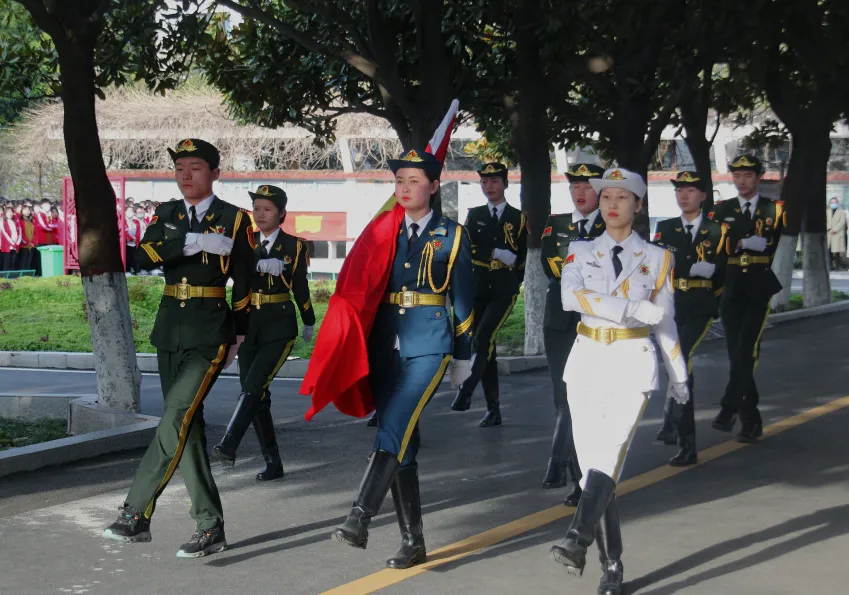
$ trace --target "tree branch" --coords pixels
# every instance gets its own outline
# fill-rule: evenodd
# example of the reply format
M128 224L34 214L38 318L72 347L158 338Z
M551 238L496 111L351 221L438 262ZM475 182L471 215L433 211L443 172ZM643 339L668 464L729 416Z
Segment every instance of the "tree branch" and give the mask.
M17 0L31 15L35 23L51 37L55 40L56 38L61 36L62 26L60 21L54 16L50 14L41 0Z
M335 57L345 62L369 78L373 79L377 76L378 65L373 61L349 49L343 50L337 50L321 44L312 37L302 32L262 10L256 8L245 6L231 0L217 0L218 4L236 11L244 17L253 19L271 27L308 50L329 57Z
M379 66L379 77L372 77L376 82L384 104L388 108L390 103L394 101L398 107L408 114L414 113L415 108L407 97L405 84L398 71L398 58L396 54L396 49L392 44L393 36L389 34L387 25L380 11L377 0L365 0L366 20L369 44L377 66Z
M642 154L642 156L647 157L655 150L659 143L661 135L668 123L672 113L678 105L684 88L683 85L678 88L676 92L668 96L655 118L650 124ZM648 162L648 158L643 160L644 164Z
M301 12L324 17L329 22L334 22L343 27L351 37L355 48L362 54L368 54L369 50L367 41L358 27L359 23L353 19L350 14L340 9L336 5L316 2L303 2L299 0L283 0L286 5Z

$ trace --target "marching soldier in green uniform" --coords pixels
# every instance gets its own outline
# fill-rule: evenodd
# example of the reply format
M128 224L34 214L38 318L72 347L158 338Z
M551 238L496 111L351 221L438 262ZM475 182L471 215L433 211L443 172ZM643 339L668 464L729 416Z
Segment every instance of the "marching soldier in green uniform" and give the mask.
M560 279L562 267L572 241L593 239L605 232L605 223L599 215L598 196L588 180L601 177L605 169L597 165L580 163L573 166L566 174L570 184L570 192L575 209L573 214L553 214L549 217L542 239L541 254L543 269L549 279L544 318L544 342L553 388L554 404L557 415L549 463L543 482L543 488L557 488L571 483L574 487L563 502L569 506L577 506L581 493L579 482L582 476L575 451L566 386L563 380L564 369L573 344L577 336L577 325L580 321L580 313L562 310Z
M260 481L274 480L283 477L284 473L275 435L268 388L294 346L298 332L295 308L299 311L304 324L303 339L308 343L312 338L316 318L311 302L307 277L308 251L304 240L287 234L279 228L286 216L287 196L283 189L265 184L249 194L253 202L253 217L257 230L247 229L247 236L253 255L248 332L239 349L239 368L242 392L238 404L221 442L213 448L213 454L225 464L234 465L238 446L252 422L267 467L255 477Z
M762 420L757 406L759 398L754 379L754 371L759 355L761 338L768 314L770 297L781 290L781 285L770 267L783 229L786 225L786 214L783 201L774 201L759 195L759 184L763 169L760 161L752 155L743 155L730 164L733 180L739 194L737 198L717 203L712 219L727 227L725 246L728 257L723 296L720 306L720 313L725 332L730 361L730 378L721 402L721 409L713 423L714 428L724 432L732 432L738 413L743 427L736 438L741 442L754 443L763 433Z
M191 500L190 513L197 523L197 532L177 552L177 557L194 558L221 551L226 547L221 500L211 472L206 447L203 401L221 372L234 358L238 344L246 332L252 258L246 230L251 220L242 210L214 196L212 186L219 176L219 153L213 145L199 139L186 139L169 152L175 164L175 174L183 199L159 205L144 235L139 252L139 264L145 271L163 267L166 283L150 342L156 347L164 409L155 437L140 463L120 516L103 534L106 539L124 542L146 542L151 540L150 521L157 501L179 465ZM233 280L232 311L226 301L226 286L229 279Z
M691 359L718 314L718 297L721 293L726 259L725 244L726 228L701 213L705 196L705 182L696 172L683 171L671 182L675 186L677 203L682 212L682 216L658 222L653 242L670 250L675 258L674 269L676 273L673 284L674 290L675 320L678 331L681 355L685 357L689 369L688 382L690 398L683 406L670 396L666 399L663 424L655 439L660 443L679 446L679 452L669 460L671 466L686 466L698 463L695 436L694 402L692 364Z
M487 405L487 413L480 423L481 427L501 426L496 344L496 337L515 305L523 281L527 251L526 217L521 211L507 204L505 197L508 172L506 166L500 163L487 163L478 171L483 191L487 198L487 204L469 210L465 225L471 237L473 265L476 287L473 330L474 352L471 376L460 388L450 409L464 412L470 408L472 395L478 383L482 385Z

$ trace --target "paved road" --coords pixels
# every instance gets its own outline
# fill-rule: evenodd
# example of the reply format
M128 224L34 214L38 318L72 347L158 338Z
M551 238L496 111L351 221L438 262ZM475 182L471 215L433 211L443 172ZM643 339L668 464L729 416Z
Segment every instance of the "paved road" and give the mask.
M396 550L399 535L389 503L374 522L367 551L352 550L329 540L329 532L345 515L361 475L374 431L334 413L324 413L308 424L299 420L306 402L295 394L298 383L276 382L274 408L288 477L271 485L257 485L252 478L259 465L252 435L235 470L215 469L225 506L231 550L199 561L177 560L173 553L192 531L185 491L178 476L164 494L153 521L154 542L130 547L101 541L98 534L114 518L140 453L129 453L8 478L0 486L0 590L1 594L92 593L287 593L369 593L381 588L388 593L595 593L598 575L592 551L584 579L571 578L547 555L548 546L566 531L568 509L558 505L564 493L539 489L554 419L545 372L503 378L504 428L478 429L483 400L477 395L472 413L449 412L451 394L446 384L423 414L420 465L426 534L433 566L421 573L381 570L384 559ZM845 591L849 522L847 463L849 399L839 401L829 414L809 419L798 415L846 396L849 313L784 324L767 330L758 376L765 422L796 425L751 447L726 446L729 436L709 429L727 372L722 342L708 342L696 360L699 444L714 460L671 477L663 463L673 451L652 444L662 410L661 398L652 399L626 464L621 509L625 547L624 561L630 593L738 593L772 595ZM63 392L87 392L91 375L58 373L52 376L0 371L0 384L52 387ZM213 441L220 434L236 392L226 378L217 385L207 407ZM144 409L155 411L156 378L145 377Z

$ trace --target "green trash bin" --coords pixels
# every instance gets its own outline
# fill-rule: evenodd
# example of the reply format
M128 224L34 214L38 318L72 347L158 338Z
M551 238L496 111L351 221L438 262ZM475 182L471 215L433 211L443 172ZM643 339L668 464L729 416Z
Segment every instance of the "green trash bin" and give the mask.
M37 247L40 254L42 273L42 277L52 277L64 275L63 248L61 245L46 245Z

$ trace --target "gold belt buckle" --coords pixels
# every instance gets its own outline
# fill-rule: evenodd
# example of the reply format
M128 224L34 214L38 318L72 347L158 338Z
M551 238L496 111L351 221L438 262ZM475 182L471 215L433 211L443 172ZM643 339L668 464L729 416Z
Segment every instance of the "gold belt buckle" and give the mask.
M598 330L599 334L599 341L603 344L608 345L616 341L616 333L617 329L609 327L603 327Z
M740 258L740 266L742 267L746 267L750 265L749 255L747 254L742 254Z
M683 291L687 291L689 288L688 279L679 279L679 289Z
M399 298L400 306L406 308L414 307L416 304L416 296L415 292L409 291L404 291L399 294Z
M185 301L191 298L190 285L186 283L179 283L174 285L175 289L175 297L179 300Z

